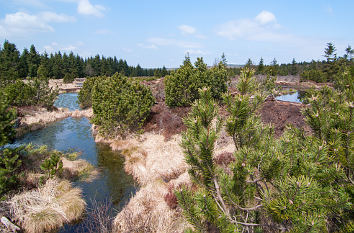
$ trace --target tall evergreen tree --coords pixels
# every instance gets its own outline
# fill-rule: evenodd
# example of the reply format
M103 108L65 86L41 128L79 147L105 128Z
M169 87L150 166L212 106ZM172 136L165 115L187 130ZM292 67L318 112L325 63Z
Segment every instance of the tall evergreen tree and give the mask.
M36 50L35 46L32 44L30 48L30 50L28 56L28 62L27 60L28 66L29 76L31 77L35 77L37 75L37 71L40 64L40 56L38 52Z
M28 71L28 60L29 52L27 48L24 48L24 49L20 57L18 70L19 74L19 77L23 79L27 77L29 72Z
M6 83L17 79L19 76L18 68L19 64L19 52L16 47L15 44L10 43L6 40L3 45L2 51L1 49L0 52L0 84L2 83Z

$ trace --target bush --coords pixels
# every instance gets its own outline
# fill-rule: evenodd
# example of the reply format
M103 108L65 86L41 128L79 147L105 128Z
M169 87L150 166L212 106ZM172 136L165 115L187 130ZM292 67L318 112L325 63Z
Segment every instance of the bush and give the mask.
M213 98L220 99L222 95L227 89L227 71L225 66L221 61L218 65L208 69L202 58L198 58L195 64L194 68L188 56L181 67L170 75L166 76L165 81L165 89L166 103L169 107L184 106L189 106L194 100L199 99L198 89L205 87L210 88Z
M152 105L154 104L154 98L150 89L142 85L116 73L116 74L111 77L100 80L100 82L96 82L92 91L92 104L94 116L92 122L100 126L100 133L106 136L113 136L116 134L124 135L129 131L134 131L140 129L150 113Z
M94 85L97 79L104 78L106 77L90 77L92 78L87 78L83 84L83 86L80 90L79 95L78 93L78 98L80 105L80 107L84 109L90 107L92 107L92 90Z
M20 170L22 163L21 158L20 160L21 155L19 154L23 151L23 147L13 149L9 148L3 149L5 150L0 151L0 195L4 194L8 191L14 188L18 183L19 182Z
M20 80L18 80L13 83L8 84L5 88L4 91L8 98L9 104L12 106L27 106L32 105L34 101L33 99L35 95L33 88L29 85Z
M59 91L53 90L49 87L48 79L36 78L32 78L28 83L18 80L5 86L3 90L8 99L9 104L12 106L27 106L34 105L44 107L49 109L53 107L56 98Z
M15 135L14 125L14 121L16 118L16 112L13 110L9 108L8 99L7 101L6 93L3 93L6 95L0 95L0 147L4 145L13 139Z
M63 83L72 83L75 79L74 75L71 73L66 73L63 79Z
M319 83L324 82L326 82L326 77L322 71L314 69L312 69L310 70L304 71L301 75L301 80L303 81L307 81L311 80Z

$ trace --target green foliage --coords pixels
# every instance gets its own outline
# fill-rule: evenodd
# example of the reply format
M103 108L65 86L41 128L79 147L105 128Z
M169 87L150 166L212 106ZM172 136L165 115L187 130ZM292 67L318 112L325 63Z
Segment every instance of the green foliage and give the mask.
M137 82L131 80L118 74L116 74L111 77L101 79L100 82L95 82L92 92L92 104L94 116L92 120L93 123L99 125L101 133L107 136L113 136L116 134L124 135L130 131L140 130L150 113L151 108L155 101L150 89Z
M0 48L0 86L18 78L19 78L18 70L19 56L19 52L16 47L15 44L10 43L7 41L5 41L1 50Z
M7 85L4 89L4 93L7 95L9 103L12 106L28 106L34 104L33 101L34 95L34 91L29 84L27 84L20 80L16 80L16 81Z
M20 171L22 163L20 156L20 154L23 149L23 147L19 147L19 148L12 149L10 148L6 148L0 151L0 194L1 196L7 192L8 191L14 188L18 184L20 175Z
M33 103L33 105L41 106L50 109L53 107L56 97L57 99L58 94L58 90L54 90L51 88L49 88L49 80L45 78L45 79L38 78L34 78L30 80L29 84L30 86L33 90L34 96L32 97Z
M253 75L255 70L247 68L244 68L241 72L239 80L237 84L237 89L239 93L234 98L230 95L225 95L224 100L227 110L230 114L226 121L226 130L230 136L232 136L236 148L241 148L244 146L256 145L254 144L260 139L260 135L257 134L257 130L260 126L260 119L254 114L264 99L255 91L258 89L258 85Z
M6 93L4 93L4 94L0 96L0 147L4 145L13 139L15 135L14 125L14 121L16 118L16 112L12 109L10 107L7 98Z
M253 73L246 69L242 72L237 95L233 98L229 96L225 97L227 108L230 114L226 122L226 130L234 139L236 148L234 162L218 167L212 159L219 126L215 104L208 94L192 106L192 112L186 120L187 131L184 135L182 144L194 186L192 191L183 186L176 194L179 203L187 220L192 224L197 232L234 232L238 231L255 232L259 231L274 232L347 232L353 229L353 168L354 162L353 151L353 90L348 71L337 78L345 78L347 85L337 90L326 87L318 91L313 91L307 102L309 103L303 112L314 135L306 135L301 129L289 128L278 140L273 136L272 130L261 123L255 111L260 102L257 98L257 85L251 77Z
M311 80L319 83L327 81L325 76L322 71L316 69L312 69L310 70L306 70L302 73L301 74L301 79L305 81L307 81Z
M71 73L66 73L63 79L63 82L66 83L71 83L75 80L75 76Z
M49 76L49 72L47 68L44 64L41 64L38 69L37 72L37 77L43 80L43 79L47 79Z
M80 107L84 109L92 106L92 90L94 85L96 81L100 79L104 79L106 77L90 77L92 78L87 78L83 84L83 86L80 90L79 95L78 93L78 98L80 105Z
M182 136L182 147L184 148L187 163L191 165L189 172L192 178L196 181L202 181L203 185L209 189L213 188L213 175L215 171L212 155L215 142L221 126L221 122L219 118L212 124L214 119L218 117L218 110L216 102L212 98L210 89L199 92L201 98L193 103L192 109L187 118L184 119L184 122L187 127L187 131Z
M53 90L49 88L48 79L37 78L33 78L25 83L24 81L18 80L8 84L3 88L3 91L7 97L9 105L14 106L29 106L31 105L44 107L50 109L53 107L56 98L58 94L58 90Z
M63 170L63 164L61 160L61 154L60 152L52 151L50 157L46 159L42 162L40 166L41 170L45 173L45 176L41 177L41 180L42 182L47 179L52 178L61 174Z
M217 65L209 69L207 67L202 58L197 58L197 61L195 63L195 68L192 64L189 57L186 57L185 61L181 67L170 75L165 77L165 91L166 103L169 107L184 106L188 106L192 104L194 100L199 99L198 89L206 87L210 88L213 98L220 99L227 89L227 85L228 75L225 65L222 61Z

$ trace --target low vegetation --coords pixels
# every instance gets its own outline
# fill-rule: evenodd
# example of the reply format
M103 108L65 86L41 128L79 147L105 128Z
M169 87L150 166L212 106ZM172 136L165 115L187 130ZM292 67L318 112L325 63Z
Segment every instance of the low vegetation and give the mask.
M151 108L155 101L150 89L137 82L135 82L119 74L116 74L111 77L103 78L93 86L92 93L92 106L94 115L92 119L92 123L99 125L101 134L106 136L125 135L130 132L140 130L142 126L150 114Z
M36 189L32 190L16 195L9 200L8 203L10 207L11 214L14 216L14 220L19 223L26 232L33 233L47 232L52 231L60 227L65 223L68 223L79 219L85 209L86 204L81 195L81 189L77 188L73 188L69 181L60 181L56 179L50 179L42 186Z
M79 94L78 95L78 100L80 104L80 107L84 109L87 108L92 107L92 90L94 86L96 81L105 78L103 77L90 77L92 78L87 78L83 84L83 86L80 90Z
M217 65L209 69L207 67L202 58L198 58L195 64L195 68L192 64L189 57L186 57L184 62L182 66L177 70L170 75L165 77L165 99L166 103L169 107L188 106L192 104L194 100L199 99L198 89L205 87L210 88L213 98L220 99L223 93L225 93L227 89L227 85L228 77L225 64L221 62Z
M218 137L222 124L218 114L218 107L209 90L205 90L200 93L201 99L195 102L189 115L185 120L187 130L183 135L183 147L187 162L190 166L189 173L196 188L181 188L176 191L178 202L187 220L193 227L189 232L260 232L264 231L279 232L283 231L300 232L353 232L353 226L353 168L353 121L352 117L354 92L348 88L344 91L336 90L326 87L319 91L314 91L308 100L310 104L304 110L304 114L313 134L307 135L300 129L290 128L278 139L274 137L272 128L262 124L255 110L259 102L250 77L253 73L248 73L237 86L238 93L233 97L227 96L225 100L229 116L226 121L226 130L233 139L235 147L234 159L228 161L226 166L218 166L213 159L215 143Z

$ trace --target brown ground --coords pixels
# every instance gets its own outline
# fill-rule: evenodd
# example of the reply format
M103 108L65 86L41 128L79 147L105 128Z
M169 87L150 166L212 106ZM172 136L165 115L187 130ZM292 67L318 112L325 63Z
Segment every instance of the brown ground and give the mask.
M142 81L142 83L150 88L157 102L152 108L150 118L144 127L144 132L154 132L162 134L167 142L172 136L182 133L186 129L182 120L188 113L191 107L179 107L171 109L167 107L164 101L165 100L164 91L164 85L163 78L155 80L149 81ZM267 100L260 109L261 120L265 123L271 123L274 128L276 136L280 136L288 124L291 124L299 128L304 128L308 131L308 127L306 127L301 110L304 106L303 104L287 102L283 101ZM314 83L299 83L299 76L286 76L282 77L278 77L277 81L279 85L301 87L305 87L309 88ZM225 109L221 108L220 113L224 118L227 114ZM233 78L231 82L237 82L237 78ZM319 84L315 87L323 85Z
M275 131L276 136L280 136L284 131L287 125L291 124L298 128L304 128L305 130L309 130L304 121L304 118L300 110L305 106L303 104L287 102L283 101L270 100L265 102L260 110L260 114L261 116L262 122L267 123L271 123Z

